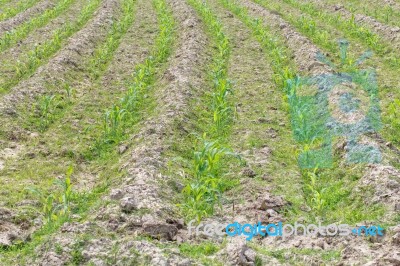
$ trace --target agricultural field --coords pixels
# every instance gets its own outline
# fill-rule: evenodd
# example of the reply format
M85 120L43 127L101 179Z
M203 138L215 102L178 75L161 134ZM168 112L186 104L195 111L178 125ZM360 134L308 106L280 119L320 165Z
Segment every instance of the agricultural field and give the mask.
M400 265L400 0L354 0L52 0L0 0L0 265L320 265Z

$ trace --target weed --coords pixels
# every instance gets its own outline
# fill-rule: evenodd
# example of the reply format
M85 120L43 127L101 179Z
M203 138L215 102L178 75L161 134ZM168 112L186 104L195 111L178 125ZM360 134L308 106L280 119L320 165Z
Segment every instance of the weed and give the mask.
M59 215L66 216L70 213L70 208L71 202L73 198L73 193L72 189L71 178L73 172L73 168L71 165L67 170L65 178L63 181L57 179L54 184L56 184L62 189L61 194L58 199L60 205L61 211L60 209Z
M192 258L200 258L203 256L209 256L215 254L221 248L217 246L214 243L205 241L197 245L194 245L186 243L179 245L179 249L181 253Z
M82 253L85 242L84 240L81 240L74 243L71 252L71 257L72 255L71 261L72 265L82 265L82 264L85 260L85 259Z
M312 171L305 171L304 175L307 183L306 188L309 192L305 194L310 196L310 198L306 200L310 203L310 204L317 214L321 215L322 212L325 205L325 201L322 196L325 192L327 188L321 188L320 189L321 185L318 185L318 178L317 171L318 173L318 168L316 168Z

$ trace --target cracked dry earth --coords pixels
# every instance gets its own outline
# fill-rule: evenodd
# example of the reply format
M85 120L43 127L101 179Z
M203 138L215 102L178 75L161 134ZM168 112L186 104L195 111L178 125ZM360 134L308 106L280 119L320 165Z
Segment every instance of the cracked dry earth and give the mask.
M285 11L295 0L242 0L101 0L87 21L80 24L72 35L61 40L60 48L47 59L33 52L67 22L76 23L80 12L94 0L76 0L46 24L29 30L28 35L0 53L0 85L18 77L13 87L0 92L0 257L0 265L400 265L400 183L399 142L390 142L378 134L365 134L358 140L381 151L383 159L378 163L347 164L346 153L350 148L345 138L336 138L333 143L334 167L325 169L301 169L297 159L304 146L294 138L289 104L283 81L292 77L282 70L301 76L336 74L338 70L319 61L320 52L336 63L341 60L286 20ZM244 236L231 237L200 233L196 235L188 225L198 210L203 224L256 223L271 224L299 222L303 224L320 223L348 224L354 227L380 224L384 229L384 236L326 236L321 232L312 236L255 236L248 242ZM187 188L197 189L196 160L199 138L221 144L234 158L221 156L215 171L210 170L204 193L190 199ZM7 34L24 25L61 2L43 0L0 23L0 44L7 41ZM368 15L358 14L354 17L358 27L367 27L398 51L398 28L383 23ZM400 129L400 104L394 105L400 94L396 86L388 98L381 97L384 128ZM218 90L225 85L231 87L221 98L225 99L227 119L222 131L215 126ZM133 84L146 84L145 89L137 91L134 113L118 109ZM331 11L350 21L353 15L341 5L311 1L318 8ZM21 59L30 60L27 54L36 60L37 69L30 75L16 76ZM120 121L129 121L118 139L108 138L107 125L119 126ZM68 192L54 182L64 180L71 165L72 196L67 203ZM339 30L315 23L330 37L337 37ZM192 204L192 213L185 208L190 200L213 207L204 209L198 204ZM354 49L348 52L359 52L362 41L354 37ZM379 61L380 73L387 67L396 72L398 66L388 66ZM387 8L399 6L395 1L383 1ZM217 195L217 200L204 199L208 194ZM166 36L162 34L169 27L174 29ZM129 23L127 12L132 12L133 20ZM9 6L16 1L0 0ZM219 179L228 184L222 190ZM396 77L388 77L391 85ZM388 82L384 75L379 81Z

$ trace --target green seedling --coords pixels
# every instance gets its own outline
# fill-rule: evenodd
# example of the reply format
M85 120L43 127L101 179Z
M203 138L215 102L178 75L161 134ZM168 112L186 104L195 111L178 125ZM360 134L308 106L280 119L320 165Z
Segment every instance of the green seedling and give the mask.
M71 203L73 198L73 194L71 181L71 177L74 169L73 166L70 166L67 171L66 174L65 179L61 181L61 180L56 179L55 184L59 186L62 190L61 194L58 199L59 205L60 206L59 215L65 216L69 215Z
M214 211L214 205L219 202L222 192L226 190L227 187L221 175L221 161L224 156L233 156L240 158L237 154L226 148L216 141L209 141L202 139L200 148L193 155L193 179L188 180L188 183L182 191L185 201L181 206L188 217L195 217L200 221L202 217L212 215Z
M65 179L62 181L58 180L54 181L54 184L60 187L62 191L55 194L53 193L47 195L42 191L36 188L28 188L27 190L37 197L42 207L41 213L44 217L47 224L55 222L61 218L67 218L70 212L70 207L72 202L73 196L71 181L71 176L73 172L73 168L72 166L67 169Z
M124 124L124 119L128 112L124 109L120 109L120 107L115 105L111 110L106 111L104 115L103 126L106 142L116 142L122 137Z
M65 92L66 96L69 100L71 100L75 93L75 90L71 87L69 83L63 83L63 85L62 85Z
M40 130L43 131L49 126L52 121L54 116L55 110L59 104L55 95L45 95L40 98L38 105L38 109L40 120Z

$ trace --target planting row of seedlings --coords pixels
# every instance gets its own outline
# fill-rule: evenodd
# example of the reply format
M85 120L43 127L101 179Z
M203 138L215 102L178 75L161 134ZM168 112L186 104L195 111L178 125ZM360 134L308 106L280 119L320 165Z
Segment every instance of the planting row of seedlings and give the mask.
M361 172L359 172L363 169L357 167L353 169L356 171L351 171L352 168L350 166L350 168L345 166L345 169L348 175L352 175L354 174L356 176L361 174ZM264 12L264 13L269 15L273 13L271 13L265 10L258 8L258 10L261 10L260 13ZM310 58L314 58L315 61L315 59L317 54L315 52L314 55L308 57ZM341 187L340 184L336 184L336 189L339 189ZM335 175L332 175L332 177L330 172L327 178L331 178ZM382 214L382 210L379 211L379 212L374 215L377 215ZM343 174L336 173L336 176L338 175L341 176L345 173L341 173ZM300 60L296 62L299 64L304 60ZM257 16L257 13L251 13L255 16ZM353 186L357 184L357 182L353 182ZM252 4L248 5L251 6L255 7L256 6ZM279 17L276 14L272 16ZM318 65L314 65L314 67L318 67ZM347 217L351 220L353 218L349 217ZM294 53L297 54L301 54L299 50L299 53ZM282 26L281 26L281 28L287 28ZM332 174L336 172L334 170ZM281 21L279 22L282 22L282 19L280 19ZM352 209L354 206L351 206ZM254 8L255 10L257 9L255 8ZM302 58L300 57L299 57L300 59ZM357 208L353 208L355 209L357 209ZM296 55L295 58L296 60Z
M4 118L10 123L9 128L13 125L14 121L22 118L16 114L25 110L27 105L31 106L35 104L34 101L45 94L51 94L53 90L61 94L65 91L63 82L75 87L85 76L86 59L92 56L95 49L106 37L108 32L111 28L114 15L118 13L120 6L118 0L110 0L103 3L102 8L97 9L94 13L92 19L89 19L87 24L69 38L65 44L54 57L48 59L47 63L38 68L36 72L30 77L23 80L1 97L0 108ZM24 128L13 127L7 134L13 131L18 133L13 137L8 134L8 139L20 139L27 136L25 135L30 133Z
M86 67L96 48L104 42L112 25L113 17L120 11L118 1L111 0L105 3L103 7L96 12L93 19L82 29L69 39L67 44L46 64L41 67L35 75L23 81L2 97L1 102L1 117L2 125L8 125L1 130L1 148L10 151L1 155L2 169L6 161L10 160L15 162L26 153L26 147L32 149L33 144L38 145L33 140L38 132L43 131L55 121L59 119L66 113L71 113L72 107L78 103L77 99L81 99L91 85L85 72Z
M203 20L209 34L214 42L217 49L213 54L213 59L210 68L209 78L212 89L208 95L202 97L200 104L198 116L200 120L198 126L198 131L190 137L194 143L191 153L191 161L185 170L188 171L188 176L184 181L184 187L182 191L182 197L180 205L183 215L190 220L194 218L200 222L201 219L213 214L215 210L215 206L220 204L221 193L234 184L223 171L226 166L225 157L234 155L228 145L227 140L234 117L234 107L230 97L233 92L232 84L228 77L228 62L230 55L231 49L229 40L223 30L222 25L206 4L200 1L194 0L188 2L198 13Z
M252 5L249 3L247 6L249 10L227 1L224 4L237 15L251 28L257 38L265 48L266 51L272 51L268 55L269 61L272 61L272 67L275 73L274 78L276 86L281 89L284 94L282 101L284 101L286 106L287 111L291 111L291 107L287 105L287 79L295 75L295 66L297 65L302 74L313 73L329 73L329 68L317 63L316 57L318 49L306 39L294 31L290 25L268 13L269 17L273 17L274 20L273 29L268 29L260 18L267 14L259 14L251 9ZM311 220L319 216L323 216L332 211L328 208L322 208L321 204L324 200L329 208L341 208L342 204L347 206L347 202L338 202L341 204L329 206L331 202L324 199L318 199L316 198L324 182L319 183L319 188L313 186L313 191L299 191L296 187L300 180L296 178L296 175L285 176L289 178L287 182L281 182L286 185L279 184L276 194L285 195L287 200L291 202L291 206L286 210L287 218L295 220L301 215L304 215L300 209L305 201L309 207L312 207L312 213L307 214ZM309 185L314 174L320 175L319 180L323 177L327 180L340 173L314 169L301 171L302 180L306 188ZM285 151L295 155L305 150L311 144L306 142L299 144L295 152ZM275 32L277 35L292 36L292 38L285 44L273 37ZM340 183L331 184L331 190L339 189L341 183L345 181L340 179ZM346 214L347 219L351 219L350 211ZM333 220L333 217L322 217L329 220ZM293 56L291 56L291 52L286 47L293 51ZM274 171L282 171L277 167ZM348 166L346 170L351 170ZM280 30L275 30L280 27ZM293 162L293 157L292 160L287 160ZM339 174L344 176L344 173ZM283 151L277 153L283 153ZM295 180L289 181L291 179Z
M23 12L32 7L40 1L41 0L26 0L28 1L23 1L19 2L14 5L8 6L5 4L0 4L5 6L6 7L2 9L0 13L0 22L13 17L22 12Z
M398 33L400 30L400 28L388 25L385 23L380 22L375 19L371 17L356 13L347 9L340 5L337 6L319 2L320 1L313 1L309 3L309 4L314 11L313 14L317 10L325 10L326 14L336 14L341 21L353 24L353 31L359 32L358 36L359 35L364 34L366 41L370 41L367 44L378 49L382 48L378 46L383 44L387 51L389 46L397 50L399 49L399 37ZM302 9L308 8L308 5L303 6L299 5L296 5L296 2L286 1L288 3L298 7L298 8ZM370 34L370 37L365 37ZM376 40L372 40L373 37ZM367 40L371 38L371 41Z
M70 81L76 82L78 77L82 75L70 66L63 66L52 63L45 66L48 70L57 72L57 78L53 80L48 79L49 72L44 71L33 78L29 78L26 83L20 85L14 88L11 93L4 96L2 100L4 105L7 100L16 105L15 106L12 113L2 112L2 124L7 125L2 132L2 139L1 170L3 170L4 176L14 177L18 179L27 181L32 178L31 174L37 173L38 168L34 165L41 165L40 161L25 164L19 159L26 157L33 159L38 155L36 133L32 133L33 139L29 135L32 131L36 132L45 130L52 122L63 115L73 105L75 101L72 94L74 89L70 85ZM84 52L82 49L90 49L91 45L95 45L100 41L91 35L101 35L101 30L98 29L99 26L106 28L107 23L101 23L112 17L112 10L117 6L115 1L105 6L92 22L88 28L91 34L85 30L77 34L78 40L70 39L73 46L79 45L78 49L73 50L83 56ZM90 18L100 3L100 1L91 1L82 11L75 24L73 31L78 31ZM33 94L37 92L37 88L52 90L58 90L57 94L50 94L38 97L36 101L34 98L17 99L12 97L14 95L21 95L21 88L28 91ZM61 53L52 61L63 62L67 52L69 60L73 60L73 56L69 52L70 46L63 49L65 54ZM19 191L12 193L17 201L10 201L12 206L27 193L21 188L13 187ZM53 178L49 172L49 168L43 167L43 176L38 179L47 182L49 178ZM16 133L20 137L15 138L11 136L12 132ZM5 178L4 182L8 186L12 187ZM73 76L72 81L68 76ZM65 166L60 163L60 167ZM86 41L89 45L85 45ZM72 35L72 32L67 33Z
M287 207L278 190L296 189L294 185L295 180L299 180L296 157L292 156L296 151L297 147L291 133L291 127L285 101L285 93L282 89L287 79L293 76L296 70L296 66L290 59L292 55L279 37L270 28L263 25L262 21L247 14L246 10L233 1L208 1L213 11L220 19L232 44L231 59L229 63L229 76L235 85L234 101L237 105L237 116L228 141L232 144L234 151L240 154L243 164L230 164L229 171L238 182L233 188L225 192L222 196L222 207L208 220L226 223L238 222L242 224L261 222L265 224L283 221ZM269 263L276 265L281 264L270 254L264 254L256 250L259 246L254 246L249 242L244 241L243 237L227 238L226 247L221 247L224 254L223 260L232 265L237 265L243 263L253 263L263 265ZM256 254L255 258L240 256L244 250L246 255L252 252ZM285 182L286 187L278 183L286 177L293 182ZM277 205L273 206L264 205L266 200ZM255 238L251 241L259 242L259 238ZM297 201L303 201L303 197L299 197ZM278 247L268 247L269 251ZM293 47L299 45L292 43ZM274 188L278 184L278 189Z
M54 161L47 159L53 155L51 148L56 148L58 153L60 153L60 149L64 144L53 139L53 144L58 147L51 147L46 144L46 138L50 141L51 137L35 133L35 136L26 136L13 142L5 135L2 142L3 150L7 150L7 146L11 145L16 146L15 153L20 152L18 156L3 156L4 164L3 176L21 180L21 187L14 187L14 198L5 206L12 206L27 196L27 191L23 189L24 184L31 187L37 180L41 181L36 185L43 186L43 191L47 191L52 184L51 180L60 173L64 173L68 167L65 158L58 163L59 168L54 167L55 157ZM31 109L26 112L22 109L14 110L21 116L19 120L12 116L6 116L2 117L3 122L8 125L17 128L27 127L31 130L35 132L46 129L56 118L60 118L66 113L71 113L72 108L78 101L75 94L76 87L72 88L69 84L55 81L53 86L60 92L56 94L40 97L37 104L30 102ZM116 1L110 3L104 10L105 12L97 17L93 22L95 23L94 27L89 27L93 34L102 36L96 25L101 21L112 17L119 7ZM68 78L67 75L71 74L76 79L81 75L72 69L65 68L58 78ZM27 157L28 163L22 163L21 157L26 157L28 153L32 155ZM29 102L20 99L18 104L23 106ZM93 42L92 45L96 44L96 38L90 38ZM35 87L41 84L33 81ZM19 216L23 217L24 207L22 205L22 214ZM41 170L37 169L37 165L42 165ZM57 140L58 132L53 135ZM66 141L60 135L60 141ZM91 35L85 32L86 37ZM102 23L103 27L108 24ZM43 83L48 82L45 78ZM132 8L129 13L131 17ZM103 39L107 36L104 33ZM27 216L32 215L31 211ZM74 43L74 45L79 45L79 43ZM46 151L43 155L43 150L48 150ZM89 48L81 46L80 48ZM109 23L111 28L111 20ZM82 90L87 89L81 87ZM74 134L72 131L68 133ZM20 215L16 212L16 216Z
M0 0L0 4L5 5L12 1L13 0Z

